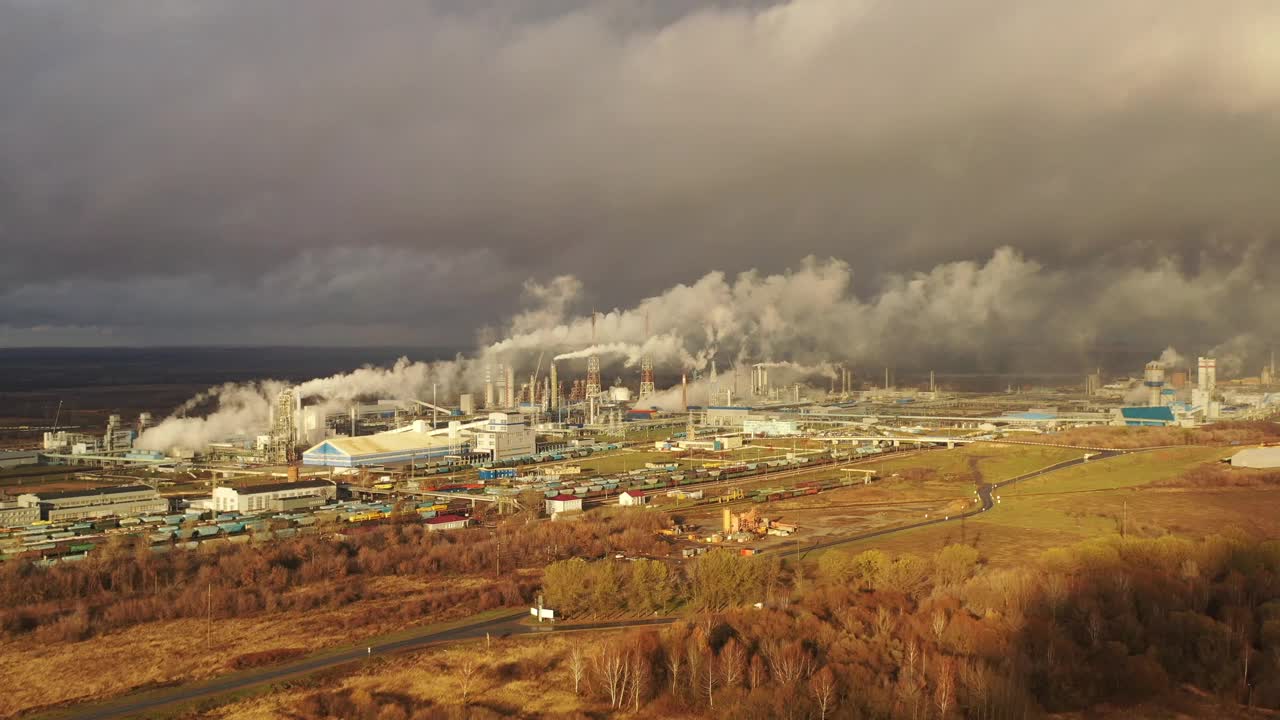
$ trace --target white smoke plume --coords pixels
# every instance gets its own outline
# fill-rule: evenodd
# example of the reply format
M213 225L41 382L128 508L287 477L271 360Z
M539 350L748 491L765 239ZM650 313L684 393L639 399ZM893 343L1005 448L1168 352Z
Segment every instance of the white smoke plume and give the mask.
M1170 346L1164 350L1157 360L1166 370L1179 369L1184 369L1189 367L1187 358L1180 354L1174 347Z
M288 385L278 380L243 384L227 383L199 394L179 407L175 414L156 425L145 430L135 443L138 448L165 451L177 448L200 450L207 448L209 443L228 438L255 435L264 431L269 424L272 400ZM216 408L205 416L187 416L188 412L196 410L205 403L212 403Z
M1217 376L1221 379L1230 379L1253 375L1260 369L1266 352L1263 341L1251 334L1240 334L1212 348L1209 355L1217 360Z
M529 306L510 320L497 341L484 344L472 355L434 363L400 361L390 368L367 368L302 383L298 389L309 402L338 406L363 398L427 399L434 383L442 400L451 402L462 392L482 393L485 371L500 364L514 369L519 384L536 369L544 378L552 358L559 362L559 377L566 383L585 372L585 357L600 355L606 375L616 372L632 384L640 358L651 357L660 376L672 381L683 371L702 378L691 387L690 403L702 405L711 360L722 370L762 363L778 370L769 374L773 386L833 375L836 363L865 375L868 369L907 362L922 367L965 361L979 365L1023 354L1043 353L1059 362L1074 358L1083 367L1092 342L1174 318L1213 320L1204 308L1215 305L1231 287L1215 275L1187 275L1167 262L1098 279L1097 291L1087 292L1070 275L1049 271L1010 248L1002 248L984 262L949 262L922 273L885 276L875 293L855 293L853 268L845 261L807 258L795 270L769 275L750 270L732 278L714 271L689 284L678 284L629 308L574 315L570 310L583 304L578 280L561 276L544 285L528 282L524 293ZM265 429L275 384L265 383L212 390L208 397L219 405L203 424L172 417L142 437L142 446L164 448L182 442L196 449L227 433ZM1219 347L1220 364L1230 373L1257 344L1243 336ZM1185 365L1185 360L1171 347L1160 358L1165 365ZM733 381L722 372L721 389ZM673 406L662 394L659 407Z

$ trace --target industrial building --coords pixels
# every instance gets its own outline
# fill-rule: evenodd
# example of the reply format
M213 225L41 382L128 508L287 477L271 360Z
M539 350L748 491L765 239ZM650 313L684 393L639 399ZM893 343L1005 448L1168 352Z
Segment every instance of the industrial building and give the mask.
M1280 446L1268 447L1251 448L1240 451L1230 458L1230 464L1234 467L1261 469L1271 469L1280 468Z
M620 506L642 506L648 504L649 498L644 492L636 490L628 490L621 493L618 497Z
M15 527L24 526L40 520L40 511L38 507L32 506L24 506L16 502L0 503L0 527Z
M550 498L545 501L545 505L547 514L553 517L558 514L568 512L580 512L582 509L582 498L568 494L561 494Z
M336 498L336 485L330 481L317 479L282 483L267 484L238 488L225 486L214 488L212 498L213 509L220 512L254 513L263 512L282 512L321 505Z
M743 406L707 406L705 414L705 424L718 427L733 426L741 426L750 415L751 408Z
M1115 424L1140 427L1161 427L1176 424L1177 421L1172 408L1164 406L1156 407L1130 407L1120 408L1115 411L1117 418Z
M682 440L677 443L680 449L687 450L700 450L717 452L742 448L744 444L743 438L739 435L722 435L711 438L691 439Z
M495 412L483 420L467 423L452 420L446 428L431 429L428 423L420 420L398 429L366 436L329 438L305 451L302 457L304 465L328 467L355 467L407 463L450 457L463 457L475 454L484 455L495 461L530 456L536 453L536 433L522 414Z
M799 434L798 423L793 420L766 419L748 418L743 421L742 426L743 432L748 435L781 436L789 436Z
M330 438L305 451L302 457L304 465L349 468L365 466L404 463L454 456L462 456L471 453L471 438L459 432L451 433L446 429L430 431L425 422L419 421L402 429L365 436ZM451 429L457 430L456 423L451 423Z
M39 451L9 451L7 452L0 452L0 469L17 467L24 465L31 465L39 463Z
M40 519L52 521L81 519L112 516L127 516L167 512L169 508L168 501L161 497L155 489L144 485L133 485L80 490L30 493L17 496L19 506L38 508Z
M425 522L426 526L429 531L442 531L464 529L468 526L469 521L468 518L456 515L441 515L436 517L427 519Z
M472 431L474 435L474 452L488 454L491 460L497 461L534 455L536 451L536 433L527 423L524 415L517 413L491 413L486 424Z

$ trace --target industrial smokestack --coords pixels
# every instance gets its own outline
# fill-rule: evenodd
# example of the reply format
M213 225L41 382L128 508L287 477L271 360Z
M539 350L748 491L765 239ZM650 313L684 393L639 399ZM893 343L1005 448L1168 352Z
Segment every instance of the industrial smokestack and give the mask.
M493 374L493 367L490 365L485 367L484 407L487 409L493 409L495 405Z
M560 401L559 394L559 388L557 365L553 362L550 366L549 375L549 382L550 384L549 393L550 410L558 410Z
M506 407L513 408L516 406L516 394L514 370L513 366L506 367Z
M1162 394L1164 385L1165 374L1163 365L1158 362L1154 361L1149 363L1145 366L1144 377L1144 384L1147 389L1149 394L1148 401L1148 405L1152 407L1157 407L1163 404Z
M681 384L682 382L681 392L682 406L686 411L689 407L687 389L688 389L687 382L687 373L682 374Z

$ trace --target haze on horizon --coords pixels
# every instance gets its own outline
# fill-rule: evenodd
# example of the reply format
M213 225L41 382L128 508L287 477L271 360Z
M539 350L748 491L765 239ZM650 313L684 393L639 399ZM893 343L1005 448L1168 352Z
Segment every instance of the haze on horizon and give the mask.
M1280 206L1271 196L1280 182L1280 6L1263 1L1135 0L1069 4L1050 0L709 2L598 0L310 2L271 0L0 1L0 345L203 344L474 345L581 323L590 309L662 307L687 339L725 328L767 359L858 350L869 361L891 352L1002 367L1027 348L1075 362L1099 345L1232 351L1260 363L1280 304ZM635 311L619 341L637 342ZM824 338L857 333L857 347Z

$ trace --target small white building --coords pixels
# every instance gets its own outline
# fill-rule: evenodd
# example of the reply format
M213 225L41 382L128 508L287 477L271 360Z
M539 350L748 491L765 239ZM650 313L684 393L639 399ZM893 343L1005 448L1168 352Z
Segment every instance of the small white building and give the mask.
M1238 467L1260 469L1269 469L1280 468L1280 446L1251 448L1240 451L1230 458L1230 462L1233 467Z
M293 482L267 484L237 488L226 486L214 488L212 495L213 511L224 512L255 513L260 512L277 511L281 502L301 498L317 500L322 504L336 497L336 486L328 480L312 479Z
M547 499L545 503L547 515L554 516L560 513L571 512L580 512L582 509L582 498L569 494L561 494Z
M640 506L647 505L649 501L649 497L644 492L635 490L629 490L621 493L618 497L620 506Z
M441 515L436 517L427 519L425 523L429 531L442 531L464 529L468 526L469 521L468 518L456 515Z

